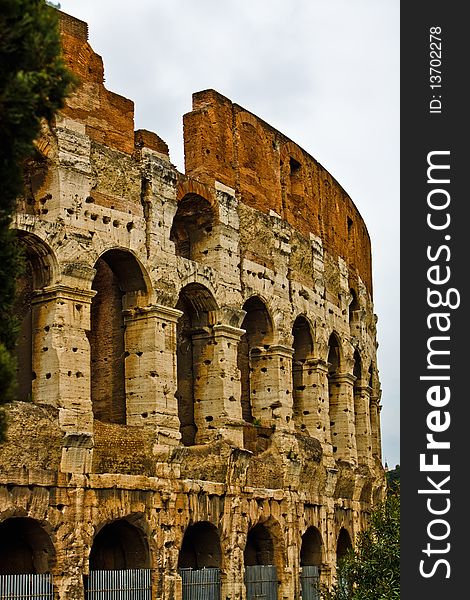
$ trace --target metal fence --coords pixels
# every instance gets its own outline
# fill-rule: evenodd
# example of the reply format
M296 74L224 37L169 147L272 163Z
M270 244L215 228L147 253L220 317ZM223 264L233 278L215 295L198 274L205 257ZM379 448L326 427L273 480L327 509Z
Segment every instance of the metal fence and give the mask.
M129 569L127 570L99 570L91 571L85 582L85 596L86 600L151 600L151 569Z
M52 578L50 574L14 574L10 575L0 575L0 600L53 600L53 591Z
M245 578L246 594L247 600L278 600L278 583L276 567L272 565L256 565L254 566L245 566Z
M320 600L319 591L319 566L303 566L301 569L300 581L301 585L301 594L302 600Z
M221 586L220 569L216 568L207 568L199 569L183 568L179 570L182 580L182 596L183 600L220 600Z

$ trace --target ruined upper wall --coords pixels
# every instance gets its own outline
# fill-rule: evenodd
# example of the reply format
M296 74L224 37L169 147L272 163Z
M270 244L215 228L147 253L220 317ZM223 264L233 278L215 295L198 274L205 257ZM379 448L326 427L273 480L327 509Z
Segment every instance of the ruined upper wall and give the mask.
M168 146L155 134L142 130L134 132L134 102L105 88L104 83L104 71L102 58L96 54L88 42L88 24L59 10L60 31L64 58L67 65L78 78L79 84L72 95L66 100L66 104L61 112L66 116L86 124L85 132L91 139L108 147L131 155L135 149L144 145L163 154L168 155Z
M357 281L361 279L372 296L372 283L370 242L366 227L355 205L340 185L315 159L281 133L262 120L212 89L193 94L193 110L184 116L185 175L213 186L216 180L234 189L243 204L268 215L278 215L309 241L311 233L320 240L324 249L335 258L342 257L348 266L352 287L357 288ZM64 56L68 66L79 78L80 84L68 100L62 112L65 116L85 124L85 132L92 141L112 149L131 155L144 146L168 157L168 146L156 134L142 130L134 132L134 102L105 89L103 61L93 50L88 42L88 27L86 23L64 13L60 13L60 25ZM251 248L249 258L264 263L264 256L256 256L256 248Z
M242 202L268 215L273 211L308 239L311 232L323 241L323 248L334 256L341 256L348 265L350 272L356 272L372 294L371 256L369 236L363 220L351 199L331 175L311 156L281 133L262 120L213 90L204 90L193 95L193 110L184 116L185 171L187 175L213 184L216 180L235 189Z

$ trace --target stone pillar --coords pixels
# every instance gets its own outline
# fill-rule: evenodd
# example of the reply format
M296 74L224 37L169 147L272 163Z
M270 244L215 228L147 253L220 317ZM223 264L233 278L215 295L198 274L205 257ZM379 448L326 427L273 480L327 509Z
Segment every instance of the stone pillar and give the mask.
M90 316L91 300L96 292L73 289L66 286L57 285L43 290L34 296L32 303L33 339L33 377L32 394L34 403L51 405L59 409L59 423L65 434L61 466L61 470L66 472L81 473L88 472L91 467L92 449L93 417L90 380L90 348L87 333L90 329Z
M293 349L289 347L280 345L271 345L269 349L253 348L250 354L250 394L254 421L265 428L274 425L278 428L293 430L292 368Z
M301 421L310 435L321 442L324 454L331 456L332 452L331 440L330 423L328 371L328 366L326 362L320 359L307 359L303 366L303 373L305 389L303 390L302 401L302 412Z
M311 358L306 360L300 365L295 365L294 368L300 371L294 381L298 380L301 384L299 389L295 390L297 408L296 421L302 430L306 430L310 436L320 440L324 444L330 444L330 437L329 433L330 429L329 422L327 372L327 365L320 360Z
M371 395L370 402L371 429L372 437L372 455L380 460L382 459L381 444L380 417L380 397Z
M354 392L353 385L356 378L351 373L339 373L329 377L330 422L331 424L331 439L335 458L347 461L357 465L357 456L355 430L354 403Z
M201 443L222 437L237 446L242 448L243 440L242 415L240 397L241 393L240 374L237 365L237 347L244 330L222 324L212 326L211 330L203 329L197 330L192 334L193 352L194 387L194 416L197 429L196 442Z
M357 454L359 465L365 465L372 466L372 436L371 427L370 400L371 388L368 386L362 386L354 385L354 400L355 422Z
M126 414L127 424L134 426L151 426L158 430L158 445L178 445L180 437L177 400L175 396L177 379L176 370L176 324L182 312L176 309L158 305L153 305L148 307L124 310L125 334L125 366Z

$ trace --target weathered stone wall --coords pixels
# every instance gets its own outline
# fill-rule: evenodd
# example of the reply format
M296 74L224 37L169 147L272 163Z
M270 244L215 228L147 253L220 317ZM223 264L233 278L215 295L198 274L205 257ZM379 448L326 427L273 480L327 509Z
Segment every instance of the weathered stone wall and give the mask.
M87 43L87 24L62 14L61 23L65 57L82 82L52 126L37 142L38 157L25 166L25 196L19 199L14 224L32 267L25 275L17 311L29 324L19 343L22 397L8 409L8 440L0 446L0 556L9 555L12 535L19 531L31 549L45 558L33 569L52 572L59 599L80 600L84 597L83 578L92 569L114 566L152 568L152 597L165 600L182 598L178 566L195 563L221 567L222 598L245 599L244 566L266 557L276 565L280 599L300 598L300 563L320 565L323 582L334 578L337 556L365 525L372 505L382 497L384 486L380 438L380 387L376 362L376 318L373 311L369 239L362 219L343 189L312 157L258 118L211 90L195 94L193 111L185 116L186 174L180 174L170 162L166 144L154 133L133 130L133 104L103 87L103 63Z

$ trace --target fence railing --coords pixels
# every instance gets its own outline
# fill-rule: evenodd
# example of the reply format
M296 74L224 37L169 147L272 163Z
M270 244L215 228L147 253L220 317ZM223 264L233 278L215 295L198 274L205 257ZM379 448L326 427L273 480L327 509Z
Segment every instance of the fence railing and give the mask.
M183 600L220 600L221 588L220 569L216 568L207 568L199 569L183 568L179 570L182 580L182 596Z
M151 569L129 569L127 570L100 570L90 571L89 576L85 580L85 596L86 600L151 600Z
M53 591L52 576L49 574L13 574L9 575L0 575L0 600L53 600Z
M247 600L278 600L278 586L277 571L275 565L255 565L253 566L245 566L245 576L246 596Z
M320 600L319 589L319 567L307 565L302 567L300 576L301 588L301 594L302 600Z

